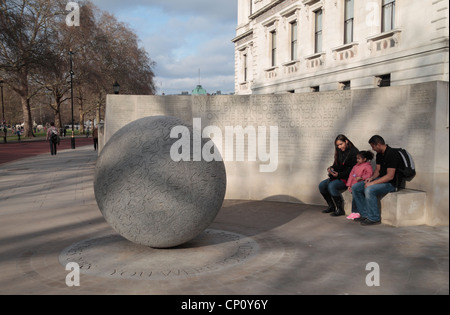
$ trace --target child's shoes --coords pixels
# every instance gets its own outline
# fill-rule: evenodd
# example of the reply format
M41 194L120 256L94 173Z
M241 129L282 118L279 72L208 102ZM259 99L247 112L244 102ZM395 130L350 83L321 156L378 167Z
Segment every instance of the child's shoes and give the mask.
M347 215L347 219L352 220L359 218L360 218L360 214L358 213L351 213L348 217Z

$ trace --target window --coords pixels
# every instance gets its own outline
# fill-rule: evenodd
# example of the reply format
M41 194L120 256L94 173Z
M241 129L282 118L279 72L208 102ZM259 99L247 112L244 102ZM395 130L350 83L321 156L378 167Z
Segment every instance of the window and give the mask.
M345 81L343 82L339 82L339 90L350 90L351 88L351 82L349 81Z
M245 54L243 56L243 61L244 77L244 82L247 82L248 80L248 56L249 55Z
M315 53L318 53L322 51L322 18L323 12L321 8L320 10L316 11L315 14Z
M354 0L345 0L345 15L344 20L345 18L344 25L344 44L347 44L353 42L353 34L354 14Z
M271 34L271 66L274 67L276 66L276 62L277 62L276 58L277 48L277 35L276 31L272 31Z
M376 86L379 87L387 87L391 85L391 76L390 74L386 74L386 75L377 76L376 79Z
M310 87L310 91L313 92L319 92L320 91L320 87L318 86L312 86L314 87Z
M297 29L298 23L297 24L297 21L291 23L291 61L293 61L297 59L297 34L298 36Z
M395 0L383 0L382 3L382 32L386 32L394 29L395 25Z

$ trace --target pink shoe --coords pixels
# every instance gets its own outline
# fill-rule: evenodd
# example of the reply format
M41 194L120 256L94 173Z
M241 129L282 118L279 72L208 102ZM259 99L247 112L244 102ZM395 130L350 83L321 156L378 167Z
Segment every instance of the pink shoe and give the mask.
M360 218L360 214L358 213L351 213L348 217L347 215L347 219L352 220L359 218Z

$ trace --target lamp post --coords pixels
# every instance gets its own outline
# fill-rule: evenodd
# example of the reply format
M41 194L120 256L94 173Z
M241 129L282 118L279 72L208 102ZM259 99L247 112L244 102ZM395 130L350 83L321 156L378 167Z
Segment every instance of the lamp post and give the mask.
M4 107L3 90L3 86L4 82L3 79L0 79L1 96L2 108L2 123L4 134L4 143L7 143L7 133L5 117Z
M74 113L73 94L73 78L74 74L73 69L72 55L75 54L71 51L73 50L71 48L69 52L70 60L70 67L71 85L71 105L72 123L72 130L71 145L71 149L75 149L75 145L74 128Z
M116 80L115 83L113 85L114 94L116 94L116 95L120 93L120 86L118 82Z

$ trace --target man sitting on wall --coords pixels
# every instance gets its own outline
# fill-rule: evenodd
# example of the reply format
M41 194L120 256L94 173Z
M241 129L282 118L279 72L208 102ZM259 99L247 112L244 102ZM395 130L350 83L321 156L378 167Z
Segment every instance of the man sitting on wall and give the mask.
M372 176L363 182L360 182L352 186L353 197L357 208L361 215L362 216L354 221L360 221L362 225L375 225L381 223L381 212L378 203L378 198L396 190L396 173L401 163L400 158L396 151L389 147L381 136L375 135L368 141L374 151L377 152L376 159L376 168Z

